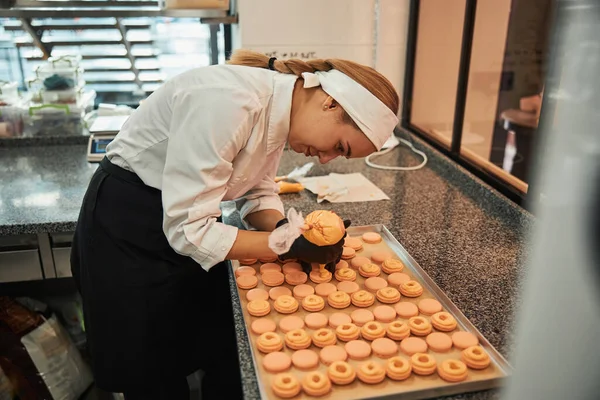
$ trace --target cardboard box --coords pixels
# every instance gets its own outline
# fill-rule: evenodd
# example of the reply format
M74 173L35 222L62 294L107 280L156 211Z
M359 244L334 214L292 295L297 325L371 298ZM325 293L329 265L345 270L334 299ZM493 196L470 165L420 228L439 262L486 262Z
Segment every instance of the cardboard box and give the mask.
M165 0L165 9L220 9L229 10L229 0Z

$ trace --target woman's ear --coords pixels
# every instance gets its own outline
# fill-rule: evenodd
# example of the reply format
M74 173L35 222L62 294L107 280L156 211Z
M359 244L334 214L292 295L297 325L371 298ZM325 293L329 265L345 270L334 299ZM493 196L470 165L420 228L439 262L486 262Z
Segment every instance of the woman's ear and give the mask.
M338 104L337 101L330 96L327 96L324 102L323 103L322 107L324 111L331 110L335 110L338 108Z

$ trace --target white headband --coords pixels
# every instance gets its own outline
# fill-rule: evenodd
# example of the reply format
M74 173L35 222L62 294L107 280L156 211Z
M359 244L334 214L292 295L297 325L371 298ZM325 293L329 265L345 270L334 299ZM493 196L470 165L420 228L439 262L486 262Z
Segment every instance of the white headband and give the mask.
M312 73L301 73L304 80L304 88L312 88L320 85L324 91L338 102L367 137L375 146L378 152L389 138L399 121L396 115L381 101L364 87L340 71L333 69L325 72L319 71Z

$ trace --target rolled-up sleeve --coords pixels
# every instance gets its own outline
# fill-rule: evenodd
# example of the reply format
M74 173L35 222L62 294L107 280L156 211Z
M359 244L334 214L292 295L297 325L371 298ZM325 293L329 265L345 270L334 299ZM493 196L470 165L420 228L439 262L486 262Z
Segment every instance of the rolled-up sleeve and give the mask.
M162 184L162 197L164 213L163 230L172 248L180 254L190 256L206 270L224 260L232 247L238 232L237 228L216 222L221 213L220 204L227 191L227 183L232 175L234 158L245 144L252 129L253 119L261 105L251 95L235 88L219 86L204 87L186 88L176 94L172 101L172 119Z
M283 215L285 215L283 205L278 193L278 186L274 181L276 171L275 167L271 172L264 177L256 186L249 191L241 198L236 201L236 206L240 214L242 222L246 229L252 230L256 229L246 221L246 217L250 214L259 211L270 209L277 210Z

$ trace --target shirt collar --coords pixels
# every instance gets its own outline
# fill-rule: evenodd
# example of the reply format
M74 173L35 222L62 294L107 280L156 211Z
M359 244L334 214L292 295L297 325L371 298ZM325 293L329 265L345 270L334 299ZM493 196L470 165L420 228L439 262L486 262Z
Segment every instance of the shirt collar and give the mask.
M297 75L277 73L274 76L274 87L271 102L271 107L268 122L267 145L267 155L284 146L287 141L289 133L291 112L292 98L295 83L298 79Z

